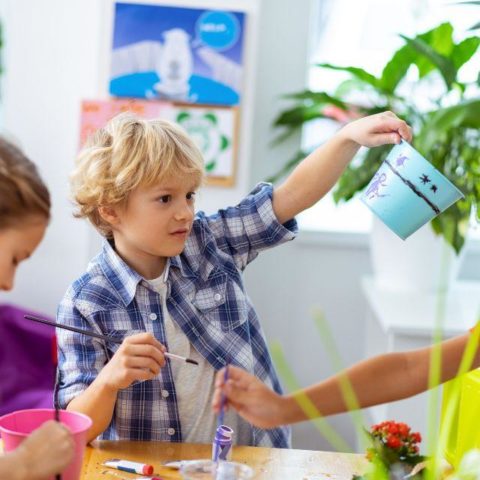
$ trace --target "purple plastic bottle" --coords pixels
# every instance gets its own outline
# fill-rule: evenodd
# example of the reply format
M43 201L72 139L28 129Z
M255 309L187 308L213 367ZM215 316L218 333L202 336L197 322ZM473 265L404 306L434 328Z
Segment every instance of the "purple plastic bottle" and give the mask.
M220 425L217 429L215 437L213 442L212 449L212 461L223 460L231 461L232 449L232 445L233 441L232 439L234 431L231 427L224 425Z

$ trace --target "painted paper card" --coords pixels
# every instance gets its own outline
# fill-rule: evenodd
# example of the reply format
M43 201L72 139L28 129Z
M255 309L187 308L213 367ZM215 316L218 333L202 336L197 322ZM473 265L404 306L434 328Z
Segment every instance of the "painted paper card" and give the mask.
M206 185L232 186L235 182L236 161L237 108L233 107L205 106L197 106L185 104L175 104L161 101L131 100L114 99L112 100L86 100L82 102L81 111L80 140L80 146L84 145L86 139L98 129L104 127L109 120L120 113L129 111L143 118L149 119L162 118L179 124L189 135L201 151L205 163Z
M199 148L203 155L207 177L207 183L211 185L231 186L235 183L236 160L236 146L237 120L238 110L234 107L200 106L185 105L177 105L169 114L173 113L171 120L183 127Z
M84 145L87 138L97 130L104 127L109 120L120 113L129 111L143 118L151 119L156 118L167 118L173 116L172 109L172 105L166 102L154 101L156 102L141 100L117 100L86 100L82 102L81 109L80 146Z
M113 96L171 100L197 104L237 105L240 101L243 70L242 58L243 54L245 14L241 12L211 10L143 4L115 3L115 9L109 91Z

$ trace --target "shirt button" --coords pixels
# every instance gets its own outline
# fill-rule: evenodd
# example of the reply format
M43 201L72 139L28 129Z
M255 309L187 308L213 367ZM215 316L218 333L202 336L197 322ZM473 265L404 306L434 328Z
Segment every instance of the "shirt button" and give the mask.
M214 296L214 300L218 302L218 300L219 302L222 298L221 294L217 293Z
M157 314L153 313L150 313L149 316L150 320L152 320L152 321L157 319Z
M173 436L175 433L175 429L173 428L168 428L167 433L169 434L167 435Z
M166 390L162 390L161 395L162 393L162 397L167 398L169 396L169 392Z

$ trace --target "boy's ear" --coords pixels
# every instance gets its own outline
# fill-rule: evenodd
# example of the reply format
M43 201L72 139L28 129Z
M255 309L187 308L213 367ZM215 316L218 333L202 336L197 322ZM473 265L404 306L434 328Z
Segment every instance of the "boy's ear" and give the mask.
M108 223L112 225L117 225L120 221L119 217L115 208L111 206L101 206L99 207L98 208L98 212L102 219Z

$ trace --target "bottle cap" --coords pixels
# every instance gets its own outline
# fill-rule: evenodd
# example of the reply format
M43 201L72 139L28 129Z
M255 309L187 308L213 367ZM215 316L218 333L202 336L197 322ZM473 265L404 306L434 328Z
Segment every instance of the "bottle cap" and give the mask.
M226 425L222 425L217 428L216 436L223 439L231 439L233 435L234 432L232 428Z

